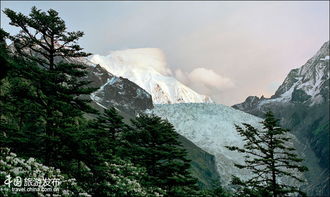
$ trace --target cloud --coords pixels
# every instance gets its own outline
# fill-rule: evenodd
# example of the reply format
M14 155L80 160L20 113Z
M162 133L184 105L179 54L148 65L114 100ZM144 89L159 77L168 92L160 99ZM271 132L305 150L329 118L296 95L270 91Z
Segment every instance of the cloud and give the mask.
M177 69L175 72L175 75L176 79L177 79L183 83L186 84L190 83L189 82L188 74L183 72L181 69Z
M199 67L199 68L194 69L193 71L189 73L189 79L197 83L202 83L206 85L207 86L216 88L220 90L233 87L234 85L234 83L228 78L222 76L213 71L214 70Z
M136 49L131 49L116 51L114 51L110 54L113 56L117 56L121 58L129 65L136 67L145 68L147 69L151 67L153 68L160 73L164 75L169 75L172 73L170 68L168 66L166 61L166 57L164 53L161 49L157 48L138 48Z
M152 68L158 72L164 75L172 75L172 71L168 66L166 61L166 57L162 50L157 48L138 48L136 49L130 49L114 51L110 51L109 55L105 56L98 55L94 55L90 58L92 62L101 64L106 65L112 64L112 62L116 62L118 65L125 64L125 67L129 67L126 69L132 69L136 68L144 70L144 69L148 69Z
M205 68L201 67L200 67L193 69L191 72L187 73L188 72L184 72L180 69L175 70L175 76L178 80L199 92L205 94L209 94L216 91L221 91L227 89L229 89L235 87L235 85L233 81L229 78L223 76L210 69Z

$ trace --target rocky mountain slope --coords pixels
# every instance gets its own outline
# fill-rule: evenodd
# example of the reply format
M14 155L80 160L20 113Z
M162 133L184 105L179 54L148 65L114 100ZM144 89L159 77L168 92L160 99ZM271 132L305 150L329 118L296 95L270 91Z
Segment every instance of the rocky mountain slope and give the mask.
M87 80L92 81L91 85L94 87L99 87L99 89L92 93L90 97L95 103L103 108L108 108L111 106L115 107L121 111L130 114L134 115L145 110L153 107L152 99L150 94L140 87L127 79L113 75L98 65L96 65L87 67L88 71Z
M235 146L242 147L244 143L242 138L236 131L235 124L240 125L243 123L247 123L252 125L257 128L261 129L260 123L262 119L257 117L224 105L200 103L191 103L187 104L170 104L156 105L152 110L148 110L147 113L152 113L166 119L173 124L179 134L185 137L207 152L213 154L217 165L217 169L220 175L223 186L229 186L233 174L244 179L245 179L251 176L250 172L236 168L233 163L243 163L245 158L242 154L228 150L225 146ZM299 183L291 181L290 183L299 186Z
M247 98L244 102L233 106L235 108L262 118L265 111L272 110L281 121L282 126L291 130L304 145L299 147L299 151L305 157L305 165L311 169L306 174L307 178L310 184L308 190L310 195L321 196L330 196L329 183L329 136L329 46L329 40L319 49L317 53L302 66L298 68L291 70L284 81L271 98L251 96Z
M212 102L212 100L208 97L197 93L174 78L170 75L170 71L166 67L166 63L163 58L161 52L157 49L130 49L122 51L115 51L106 56L96 55L92 56L90 60L94 63L99 65L115 75L126 78L140 86L152 95L153 103L156 104L185 103L195 103Z

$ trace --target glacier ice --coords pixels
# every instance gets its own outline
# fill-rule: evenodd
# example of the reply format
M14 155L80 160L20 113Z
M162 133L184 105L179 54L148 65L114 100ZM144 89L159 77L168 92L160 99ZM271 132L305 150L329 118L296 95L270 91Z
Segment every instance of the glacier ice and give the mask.
M181 103L179 104L167 104L155 105L154 109L148 110L145 113L154 114L168 120L169 122L173 124L177 132L185 137L204 150L215 156L217 168L224 186L230 185L231 177L233 175L237 176L243 179L248 179L251 175L248 171L239 169L234 166L234 163L244 163L244 157L242 154L228 150L225 146L235 146L242 147L244 144L243 138L236 132L235 125L242 126L242 123L247 123L259 129L263 129L261 123L262 119L257 117L224 105L219 104L201 103ZM296 182L289 182L292 184L299 184ZM290 138L294 138L290 133Z

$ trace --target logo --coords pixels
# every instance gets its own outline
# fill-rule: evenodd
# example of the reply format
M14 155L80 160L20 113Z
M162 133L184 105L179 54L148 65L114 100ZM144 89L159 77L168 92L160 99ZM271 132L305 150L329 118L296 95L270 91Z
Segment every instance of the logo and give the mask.
M23 178L19 176L13 178L9 175L8 174L5 178L4 184L5 188L0 188L0 189L8 191L10 190L13 192L57 192L59 191L59 187L62 183L60 179L58 178Z

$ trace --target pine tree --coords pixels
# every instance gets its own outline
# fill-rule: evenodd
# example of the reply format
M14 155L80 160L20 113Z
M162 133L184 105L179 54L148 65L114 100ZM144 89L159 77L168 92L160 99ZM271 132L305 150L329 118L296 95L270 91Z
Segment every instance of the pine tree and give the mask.
M78 132L76 127L84 112L95 112L88 104L89 99L82 99L82 95L88 95L96 89L87 88L88 81L80 80L86 75L85 66L78 62L75 58L85 57L90 54L82 52L82 48L77 44L77 40L83 36L83 32L67 32L65 22L59 17L57 12L51 9L46 12L43 12L35 7L33 7L28 17L9 9L5 9L4 12L10 19L10 24L20 28L20 34L10 37L14 44L15 56L22 57L27 69L24 73L24 78L28 79L35 88L31 102L41 105L41 113L39 114L44 123L39 128L43 128L42 143L45 145L39 148L43 151L45 165L56 165L57 158L69 158L73 150L70 150L70 140L73 132Z
M271 112L267 112L264 121L262 122L263 126L263 130L259 130L248 124L244 123L244 128L236 125L237 132L242 136L245 143L243 149L235 146L227 146L228 150L236 151L245 154L245 164L234 164L237 168L250 170L253 175L253 177L245 181L240 180L238 177L234 177L232 182L236 185L243 186L243 190L241 190L241 194L248 196L272 196L270 197L287 196L293 193L305 194L296 187L279 181L279 178L288 177L303 183L303 180L297 176L297 173L307 171L306 167L299 164L302 160L292 151L296 150L288 145L289 138L286 134L290 131L280 127L277 118L276 120Z
M108 174L109 166L106 164L114 163L118 160L117 151L122 145L121 141L123 133L127 131L128 127L123 121L123 117L119 115L118 111L114 107L107 109L94 120L91 120L86 129L83 135L78 135L76 141L80 143L78 145L80 152L80 160L84 161L86 165L88 165L92 173L92 177L87 177L82 174L76 177L82 177L81 181L90 180L89 183L93 189L92 193L97 196L111 196L117 194L109 186L109 174ZM115 184L114 187L118 187ZM112 193L112 195L108 194Z
M125 135L126 145L127 146L126 151L122 152L122 157L127 157L134 163L146 168L147 172L150 177L150 183L163 189L167 192L167 196L196 196L198 189L196 185L196 179L192 177L189 171L190 166L190 162L186 157L186 152L178 141L178 135L170 123L156 116L140 115L134 120L132 120L132 129Z
M94 121L91 125L91 126L94 130L94 131L98 145L98 151L103 153L103 157L108 160L112 159L117 153L117 151L122 145L122 137L125 132L129 129L128 125L124 124L123 117L119 115L118 111L113 107L108 108L110 109L105 109L103 113L97 117L96 121Z

